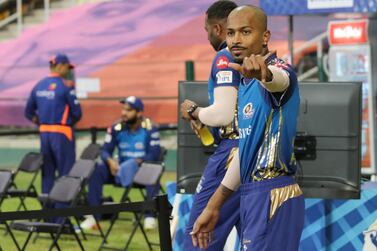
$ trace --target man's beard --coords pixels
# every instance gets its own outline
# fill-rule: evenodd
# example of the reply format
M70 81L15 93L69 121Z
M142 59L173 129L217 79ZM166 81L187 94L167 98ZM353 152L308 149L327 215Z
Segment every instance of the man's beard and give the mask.
M126 125L131 126L136 124L138 120L138 118L136 117L129 119L126 121L125 120Z
M233 58L235 63L242 65L243 63L243 59L245 58L234 58L236 57Z

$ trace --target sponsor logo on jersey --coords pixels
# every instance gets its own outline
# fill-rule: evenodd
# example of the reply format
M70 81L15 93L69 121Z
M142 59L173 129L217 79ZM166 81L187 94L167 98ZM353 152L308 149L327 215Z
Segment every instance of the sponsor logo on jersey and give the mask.
M240 139L244 139L245 138L251 134L251 126L250 126L246 128L239 128L239 135Z
M217 59L216 63L216 67L219 69L223 69L228 67L228 65L229 61L227 57L223 56L221 56Z
M135 158L141 158L145 156L145 151L138 152L126 151L121 151L120 154L122 157Z
M55 93L54 91L46 90L39 90L41 91L37 91L36 94L37 97L41 98L54 99L55 97Z
M216 74L217 80L217 84L219 84L232 83L233 81L233 72L231 71L220 71Z
M151 138L158 138L159 136L159 132L155 132L151 134Z

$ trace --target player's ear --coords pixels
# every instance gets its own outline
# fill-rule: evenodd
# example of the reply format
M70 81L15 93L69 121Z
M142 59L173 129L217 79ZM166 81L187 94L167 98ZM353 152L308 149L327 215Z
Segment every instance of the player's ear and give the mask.
M263 45L267 46L268 43L270 39L271 35L270 31L268 30L266 30L263 34Z
M220 24L216 23L215 25L214 23L214 33L217 35L215 36L220 36L222 31L222 28Z

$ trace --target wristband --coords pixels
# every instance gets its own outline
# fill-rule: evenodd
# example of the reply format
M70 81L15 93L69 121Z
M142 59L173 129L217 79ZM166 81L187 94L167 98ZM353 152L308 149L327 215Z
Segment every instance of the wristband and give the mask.
M195 104L194 104L192 105L191 105L189 109L188 108L187 112L189 115L191 119L196 120L196 118L194 118L192 114L193 114L193 112L199 107Z

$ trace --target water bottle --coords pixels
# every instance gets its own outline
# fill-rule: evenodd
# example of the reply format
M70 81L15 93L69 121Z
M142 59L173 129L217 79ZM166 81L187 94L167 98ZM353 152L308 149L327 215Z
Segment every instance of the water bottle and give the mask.
M199 134L201 141L204 146L209 146L213 144L214 142L214 138L212 134L207 126L202 126L199 130Z
M199 121L193 121L193 120L190 122L192 126L191 126L194 131L196 131L196 133L204 146L209 146L213 144L214 142L214 138L208 127L204 125Z

